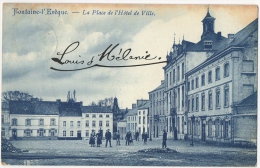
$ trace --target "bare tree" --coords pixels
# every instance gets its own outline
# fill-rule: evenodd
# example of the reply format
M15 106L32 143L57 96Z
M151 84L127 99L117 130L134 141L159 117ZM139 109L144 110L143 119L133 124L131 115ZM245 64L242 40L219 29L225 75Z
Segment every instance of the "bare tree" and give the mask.
M3 92L2 95L2 101L7 102L9 102L11 100L20 100L27 101L32 100L30 99L34 97L33 96L27 93L22 92L18 91L6 91L8 92Z

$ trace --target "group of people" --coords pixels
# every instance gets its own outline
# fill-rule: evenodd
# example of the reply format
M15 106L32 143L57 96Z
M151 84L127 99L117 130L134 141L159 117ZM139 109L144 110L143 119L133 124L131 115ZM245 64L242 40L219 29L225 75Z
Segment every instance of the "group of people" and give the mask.
M92 130L92 132L90 136L89 145L90 143L91 147L95 147L95 140L97 144L97 147L101 147L100 146L102 143L103 134L102 136L100 129L96 135L94 130ZM112 136L110 130L108 129L105 135L106 143L105 147L107 147L108 141L111 148L112 147L111 144L111 140Z
M97 147L100 147L100 143L101 145L102 143L103 134L102 136L100 129L99 131L96 135L94 130L93 129L90 137L89 144L92 146L90 147L95 147L95 140L96 138ZM110 131L109 128L105 134L105 138L106 142L105 147L107 147L108 141L111 148L111 140L112 136ZM133 140L131 131L127 132L125 137L126 143L126 145L131 145L129 144L133 143ZM166 130L164 130L163 133L163 137L162 148L166 148L167 134ZM147 132L143 132L142 137L142 141L145 143L143 144L147 144L148 135ZM120 133L118 129L118 132L116 134L116 145L120 145ZM136 141L139 141L139 133L140 132L136 131L134 137Z

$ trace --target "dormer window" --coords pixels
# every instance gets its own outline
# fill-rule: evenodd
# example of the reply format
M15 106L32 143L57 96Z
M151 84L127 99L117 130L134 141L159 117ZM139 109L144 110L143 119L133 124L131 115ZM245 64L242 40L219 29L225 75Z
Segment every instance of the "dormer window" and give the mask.
M212 49L212 45L213 41L211 40L206 40L204 41L203 42L205 51L206 50L211 50Z

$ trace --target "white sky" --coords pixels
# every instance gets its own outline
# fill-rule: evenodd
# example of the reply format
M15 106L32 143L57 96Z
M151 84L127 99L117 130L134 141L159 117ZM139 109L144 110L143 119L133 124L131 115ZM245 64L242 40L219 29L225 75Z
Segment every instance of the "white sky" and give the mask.
M77 93L77 101L83 101L84 106L93 101L97 101L106 97L117 96L119 101L120 108L130 107L138 99L148 99L148 92L160 85L160 81L164 79L163 64L131 68L105 68L97 67L85 70L72 72L60 72L51 70L50 67L54 67L63 69L68 68L77 68L81 66L70 67L66 65L60 66L50 59L57 56L57 52L63 52L68 45L76 41L80 42L78 49L67 57L77 59L80 54L82 59L87 60L92 56L101 52L111 44L115 45L119 43L122 49L132 48L132 55L141 55L148 51L152 56L156 55L162 57L162 60L166 60L165 56L172 46L174 34L177 42L184 37L186 41L199 42L202 31L202 24L201 20L205 17L207 10L207 5L166 5L162 6L144 5L114 6L116 5L91 6L82 4L74 7L54 5L50 6L44 5L29 6L30 4L18 6L19 10L30 9L37 9L48 8L69 11L69 15L59 17L54 15L17 15L13 16L13 8L17 6L9 5L4 6L3 13L2 84L2 91L12 91L17 90L31 94L35 97L40 97L44 100L48 100L52 101L59 99L66 102L67 92L75 89ZM258 17L256 6L214 5L210 5L210 12L212 16L216 18L215 23L215 32L221 31L223 36L227 36L228 33L236 33ZM155 16L84 16L80 14L71 14L74 10L81 11L86 10L100 9L104 11L121 9L128 10L151 10L155 12ZM112 64L120 65L125 63L121 62ZM101 63L108 64L106 61ZM126 64L137 63L131 62Z

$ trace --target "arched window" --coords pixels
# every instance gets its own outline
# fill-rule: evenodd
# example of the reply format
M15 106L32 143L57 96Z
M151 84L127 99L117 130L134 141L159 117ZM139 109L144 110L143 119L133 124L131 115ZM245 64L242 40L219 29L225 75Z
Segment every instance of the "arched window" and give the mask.
M229 75L229 63L225 63L227 64L224 64L224 77L228 77Z
M212 122L211 118L208 122L208 135L209 137L212 136Z
M14 118L12 120L12 126L17 126L17 120L18 119Z

